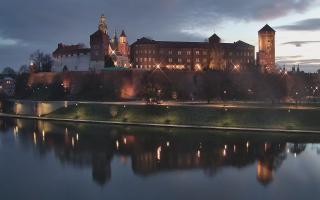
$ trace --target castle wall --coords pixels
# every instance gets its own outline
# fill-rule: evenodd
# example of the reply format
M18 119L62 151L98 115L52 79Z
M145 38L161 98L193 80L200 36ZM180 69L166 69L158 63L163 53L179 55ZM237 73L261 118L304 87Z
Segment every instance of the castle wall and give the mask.
M90 62L90 55L88 54L80 54L78 55L71 55L63 56L56 58L54 58L54 61L52 69L53 72L62 72L65 66L67 67L68 71L87 71L89 70Z

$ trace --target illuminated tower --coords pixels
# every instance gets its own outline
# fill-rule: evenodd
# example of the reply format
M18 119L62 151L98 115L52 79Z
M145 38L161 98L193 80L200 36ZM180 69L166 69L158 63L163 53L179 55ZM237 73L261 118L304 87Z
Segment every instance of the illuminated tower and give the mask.
M267 73L272 73L276 72L275 59L275 35L276 31L273 29L267 24L258 32L259 34L259 51L257 55L257 61L260 68L262 72Z
M104 62L107 56L109 56L109 52L110 40L108 33L107 25L106 23L106 19L104 15L103 14L100 18L99 23L98 30L90 36L91 57L91 63L93 68L98 69L96 68L101 68L104 66Z
M123 30L120 36L119 41L119 47L118 49L121 54L121 55L126 56L128 56L129 52L129 48L128 41L127 37L124 31L125 30Z

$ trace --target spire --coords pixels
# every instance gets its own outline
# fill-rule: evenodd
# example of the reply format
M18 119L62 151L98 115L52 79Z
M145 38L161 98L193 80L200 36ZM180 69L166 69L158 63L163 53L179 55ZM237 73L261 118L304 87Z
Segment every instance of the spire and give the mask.
M116 28L113 36L111 40L112 46L113 44L113 48L116 49L118 48L118 42L117 31Z
M124 30L122 30L122 32L120 36L121 37L127 37Z
M106 35L108 31L107 28L107 22L106 17L102 14L99 21L99 30L105 33Z

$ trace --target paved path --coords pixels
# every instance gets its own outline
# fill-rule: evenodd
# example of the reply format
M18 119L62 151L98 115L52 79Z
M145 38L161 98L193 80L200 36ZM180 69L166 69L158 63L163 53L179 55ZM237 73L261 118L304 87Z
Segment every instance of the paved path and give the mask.
M73 119L66 119L54 118L42 117L30 116L20 115L8 114L0 113L0 117L20 118L23 119L43 120L52 121L68 122L85 123L101 124L118 125L134 126L155 127L179 128L203 129L213 130L234 131L258 132L268 132L289 133L320 134L320 131L310 130L298 130L276 129L272 129L254 128L250 128L228 127L207 126L187 125L181 125L165 124L143 123L122 122L110 121L87 120Z

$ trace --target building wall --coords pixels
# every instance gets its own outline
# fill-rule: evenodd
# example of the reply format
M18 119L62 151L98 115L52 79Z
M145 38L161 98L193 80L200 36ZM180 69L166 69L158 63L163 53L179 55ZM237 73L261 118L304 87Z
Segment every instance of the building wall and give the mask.
M87 54L83 54L65 55L53 58L54 61L52 69L53 72L62 72L65 66L67 67L68 71L87 71L89 70L90 62L90 57L89 53Z
M200 71L206 68L219 70L232 69L237 66L242 69L246 69L255 65L255 50L254 46L248 45L240 41L235 43L224 43L212 45L208 43L185 43L167 42L163 46L162 42L152 41L148 41L140 42L139 40L131 46L131 60L133 68L148 69L153 69L157 67L171 69L187 70ZM219 59L222 60L218 62Z
M273 72L275 69L275 33L273 32L262 32L264 33L259 33L259 47L258 60L258 64L262 67L262 71L268 71Z

